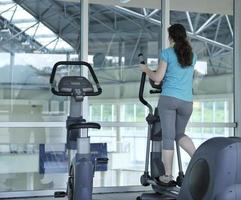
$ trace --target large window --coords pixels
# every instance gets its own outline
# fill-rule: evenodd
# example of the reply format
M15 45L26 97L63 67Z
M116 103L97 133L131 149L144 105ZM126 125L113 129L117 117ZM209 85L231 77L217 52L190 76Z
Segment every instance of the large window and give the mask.
M61 38L50 24L45 22L47 13L49 19L62 14L56 8L57 5L53 0L40 3L49 7L48 12L39 9L39 1L27 2L28 10L25 6L26 1L22 2L7 0L0 0L0 29L1 51L0 56L1 60L0 89L0 158L0 180L0 192L20 191L47 190L65 187L66 174L65 151L66 133L64 125L68 110L68 100L65 98L59 98L52 95L49 89L49 77L52 67L57 61L64 60L72 60L76 59L76 54L73 47ZM51 160L53 160L58 164L52 165ZM38 9L38 14L34 12L34 8ZM43 164L48 166L45 171ZM62 158L64 162L57 162ZM76 40L75 36L71 35L73 39ZM37 17L39 13L43 17Z
M92 141L97 141L107 142L109 151L109 155L111 164L109 165L108 172L102 174L102 178L106 178L109 186L112 185L122 186L126 184L128 185L139 184L139 177L143 171L145 162L146 139L147 135L147 126L145 119L148 113L148 109L140 103L133 100L129 100L122 103L113 102L112 104L100 103L94 103L90 105L90 119L93 119L95 114L92 109L95 108L97 113L102 113L99 117L102 119L103 125L108 127L103 127L101 131L96 131L92 135ZM227 123L233 118L232 103L232 98L222 97L217 98L215 96L209 99L204 98L202 99L195 99L193 106L194 110L187 128L186 132L193 140L196 148L206 140L213 137L227 137L233 135L233 129L231 128L225 127L225 123ZM115 113L119 115L114 119L119 119L119 121L115 120L108 121L104 120L102 109L103 107L110 108L119 108L119 113ZM187 168L190 158L183 150L182 153L183 169ZM108 120L114 115L115 112L114 109L105 116ZM147 100L155 107L158 98ZM128 182L131 171L132 171L134 180ZM175 173L178 173L177 164L175 160ZM108 180L108 176L112 176L112 180ZM116 178L121 174L121 179Z
M69 109L69 102L68 98L57 97L51 94L49 87L49 76L54 63L60 60L76 60L81 49L80 38L80 5L78 1L64 1L44 0L40 1L0 0L0 44L1 48L0 79L0 192L64 189L66 187L67 171L65 122ZM101 130L90 130L91 143L107 143L109 162L107 171L97 171L94 178L94 186L98 187L107 186L127 186L140 185L139 178L144 169L147 127L145 120L148 110L138 101L138 92L141 75L138 65L138 53L143 53L149 66L155 70L158 63L161 46L161 9L151 1L141 1L135 7L134 3L113 5L89 4L89 44L88 61L92 64L103 89L102 96L89 98L89 121L100 122L102 126ZM192 6L193 10L183 10L179 5L171 6L170 23L182 23L188 31L188 37L198 58L193 86L194 100L194 110L186 131L193 139L197 147L210 137L233 135L233 117L234 113L233 102L233 45L233 14L227 4L227 9L219 10L214 7L206 6L206 10L201 6ZM147 80L145 96L154 108L157 104L158 95L149 95L150 87ZM59 77L65 74L73 74L78 73L69 66L58 73ZM183 152L182 161L186 168L190 158ZM175 172L178 167L175 163Z
M94 66L103 87L104 94L98 100L94 100L92 106L99 106L98 114L100 113L105 101L111 102L116 109L116 119L112 122L103 120L103 114L100 115L104 126L112 126L116 131L113 136L116 138L116 151L110 153L111 159L119 164L119 167L110 165L108 173L115 174L116 182L112 179L112 185L132 185L139 184L139 177L142 173L144 169L145 150L146 146L147 126L145 121L148 111L138 100L138 92L141 75L138 66L137 54L141 52L145 55L148 64L152 69L156 69L158 63L161 46L161 33L160 29L161 19L161 11L156 9L133 7L125 7L125 5L115 6L111 6L90 4L90 13L91 19L90 23L89 54L93 55L89 60ZM192 137L197 147L206 140L212 137L233 135L233 62L233 16L228 9L226 13L214 14L210 10L207 12L196 9L195 10L179 11L170 11L170 23L182 23L185 27L188 33L188 37L198 58L198 61L195 67L195 72L193 85L194 101L194 110L186 131L186 133ZM150 87L148 86L145 91L145 97L150 101L153 106L157 105L158 97L148 94ZM184 167L186 169L189 159L188 155L182 152ZM130 181L129 177L131 173L134 180ZM175 161L175 174L177 171L177 165ZM122 163L117 162L118 157ZM103 12L95 12L99 9ZM100 25L103 29L97 29Z

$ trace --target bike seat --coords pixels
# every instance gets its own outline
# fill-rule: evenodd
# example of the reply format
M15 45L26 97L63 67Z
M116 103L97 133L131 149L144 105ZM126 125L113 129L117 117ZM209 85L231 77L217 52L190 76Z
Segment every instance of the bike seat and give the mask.
M80 123L72 124L68 126L68 130L81 129L87 129L91 128L95 129L99 129L101 128L100 124L92 122L84 122Z

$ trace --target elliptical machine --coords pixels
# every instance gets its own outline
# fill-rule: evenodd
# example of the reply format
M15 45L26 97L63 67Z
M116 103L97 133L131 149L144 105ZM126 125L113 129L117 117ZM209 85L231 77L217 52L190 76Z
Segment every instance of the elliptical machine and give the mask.
M241 153L241 137L217 137L209 139L199 146L192 158L189 164L184 177L182 170L180 152L178 144L176 145L179 169L179 175L176 182L179 187L164 187L159 185L155 178L164 174L164 169L161 157L161 129L158 125L159 121L158 114L156 110L154 114L151 106L143 97L146 73L142 73L141 86L140 84L139 98L142 103L149 108L149 114L146 119L148 123L148 132L145 171L141 178L141 185L146 186L151 185L153 189L156 193L145 193L136 199L139 200L241 200L241 161L240 157ZM149 154L151 154L150 164L151 162L151 175L148 174ZM145 64L142 54L139 54L139 58L142 64ZM157 86L151 81L151 85L155 88L161 85ZM152 141L152 150L150 153L150 141ZM155 93L155 91L151 91L151 93Z
M65 192L61 191L55 192L54 197L63 197L67 196L69 200L92 200L93 177L94 175L94 164L92 163L90 149L90 138L88 135L88 129L91 128L96 129L100 129L101 127L98 123L88 122L84 119L82 115L83 107L83 101L85 96L96 96L101 94L102 90L93 69L89 63L81 61L60 61L55 64L52 70L51 76L50 78L51 90L54 95L61 96L67 96L71 97L70 102L70 112L68 117L66 121L67 137L67 147L69 158L71 157L71 150L77 150L77 151L73 159L69 161L69 175L67 185L67 191ZM95 83L95 90L92 84L87 78L80 76L65 76L60 79L56 85L55 75L56 71L59 66L67 66L69 65L79 67L87 67Z
M175 186L169 187L158 184L158 180L159 176L161 176L165 174L164 164L163 166L161 151L162 153L162 134L161 130L160 121L157 108L153 111L152 107L143 97L146 80L146 75L143 71L140 84L139 93L139 100L148 108L149 112L148 116L146 118L148 125L147 145L146 149L145 170L143 175L141 176L140 181L143 186L147 186L151 185L155 193L145 193L138 197L137 196L137 200L147 200L168 199L176 199L179 192L179 188ZM179 172L178 176L176 180L177 186L181 186L184 176L182 168L180 150L180 146L176 143L177 156L178 160ZM156 85L152 80L148 80L154 90L150 90L151 95L152 94L156 93L161 94L161 89L162 83ZM142 54L138 55L141 64L145 64L145 62ZM150 175L149 172L149 162L150 164Z

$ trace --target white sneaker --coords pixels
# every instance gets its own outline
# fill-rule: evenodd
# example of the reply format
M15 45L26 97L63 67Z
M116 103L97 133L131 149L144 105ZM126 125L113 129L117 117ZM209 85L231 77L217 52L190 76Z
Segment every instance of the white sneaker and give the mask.
M162 175L164 176L160 176L159 179L160 182L168 184L169 182L173 181L173 176L171 175Z

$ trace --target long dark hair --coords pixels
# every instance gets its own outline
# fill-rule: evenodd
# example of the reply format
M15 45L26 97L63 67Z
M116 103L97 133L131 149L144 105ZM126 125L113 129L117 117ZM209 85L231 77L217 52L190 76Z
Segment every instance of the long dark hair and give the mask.
M192 65L193 59L193 55L192 48L190 44L187 39L187 36L186 31L183 25L179 24L174 24L168 28L169 37L175 42L174 47L175 52L177 56L178 61L183 68L187 67Z

